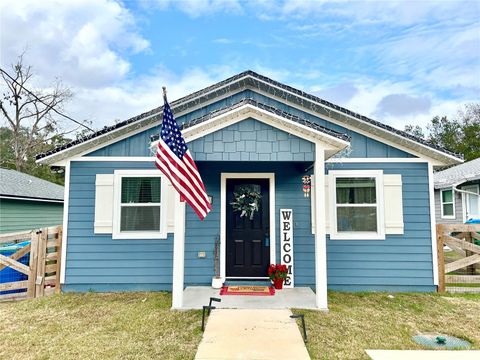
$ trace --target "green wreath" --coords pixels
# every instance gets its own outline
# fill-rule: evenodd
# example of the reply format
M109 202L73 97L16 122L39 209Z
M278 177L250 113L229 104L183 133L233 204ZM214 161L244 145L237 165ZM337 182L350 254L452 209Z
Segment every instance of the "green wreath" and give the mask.
M234 212L240 212L240 217L248 216L250 220L253 220L254 215L255 211L259 211L260 205L261 196L260 192L255 190L253 186L243 185L245 186L239 186L234 192L234 201L230 203L232 205Z

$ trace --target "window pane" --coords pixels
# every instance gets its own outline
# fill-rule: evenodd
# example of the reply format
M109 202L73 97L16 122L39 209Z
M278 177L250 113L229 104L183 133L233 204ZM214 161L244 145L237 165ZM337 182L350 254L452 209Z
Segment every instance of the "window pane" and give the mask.
M443 215L446 216L453 216L454 214L453 208L453 204L444 204L443 207Z
M336 178L336 190L337 204L369 204L376 203L375 178Z
M449 190L445 191L442 191L442 202L453 202L452 191L453 190Z
M351 232L353 231L358 232L377 232L377 211L376 207L337 207L337 232Z
M121 208L121 222L120 231L160 231L160 206L144 206L140 207L132 206L126 206Z
M121 203L159 203L161 199L160 198L161 181L160 177L122 177L122 188Z

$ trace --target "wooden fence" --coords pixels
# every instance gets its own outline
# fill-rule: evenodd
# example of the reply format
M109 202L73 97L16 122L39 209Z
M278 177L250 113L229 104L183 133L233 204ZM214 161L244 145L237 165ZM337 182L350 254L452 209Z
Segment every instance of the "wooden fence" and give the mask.
M438 292L473 293L480 293L480 224L437 224L437 243L439 274ZM444 251L444 244L452 251L446 252Z
M0 235L0 247L8 243L17 243L27 241L31 242L27 245L22 247L15 252L7 256L0 253L0 281L4 268L11 268L25 275L26 279L24 280L9 282L0 282L0 301L40 297L47 296L60 291L61 242L62 234L62 226L57 226L35 230L11 234ZM29 253L29 264L27 265L19 261L23 257ZM17 292L10 292L15 289Z

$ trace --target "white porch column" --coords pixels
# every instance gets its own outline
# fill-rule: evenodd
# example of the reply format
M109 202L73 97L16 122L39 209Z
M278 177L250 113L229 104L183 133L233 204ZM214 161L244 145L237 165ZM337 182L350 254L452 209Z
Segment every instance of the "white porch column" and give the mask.
M327 291L327 266L326 241L325 218L325 199L324 150L320 144L316 142L315 149L315 161L314 165L315 185L315 225L315 270L316 292L316 302L317 308L324 310L328 310Z
M172 291L172 309L178 309L182 308L183 304L184 273L184 256L185 234L185 202L181 202L179 194L175 193L175 222L174 233L173 256L173 268Z

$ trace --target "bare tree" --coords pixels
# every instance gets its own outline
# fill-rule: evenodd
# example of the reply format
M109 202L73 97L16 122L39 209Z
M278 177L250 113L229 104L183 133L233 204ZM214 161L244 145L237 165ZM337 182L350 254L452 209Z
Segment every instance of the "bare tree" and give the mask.
M0 100L0 105L2 124L12 131L12 136L7 140L12 143L6 145L13 151L12 165L19 171L24 171L28 159L37 153L45 150L45 146L54 138L66 134L60 130L62 127L57 113L63 110L63 106L72 96L70 89L63 87L60 81L56 80L50 89L36 89L32 81L34 77L31 66L24 66L23 61L23 53L16 64L12 65L13 75L1 71L3 81L2 88L2 96ZM6 160L2 154L2 163Z

